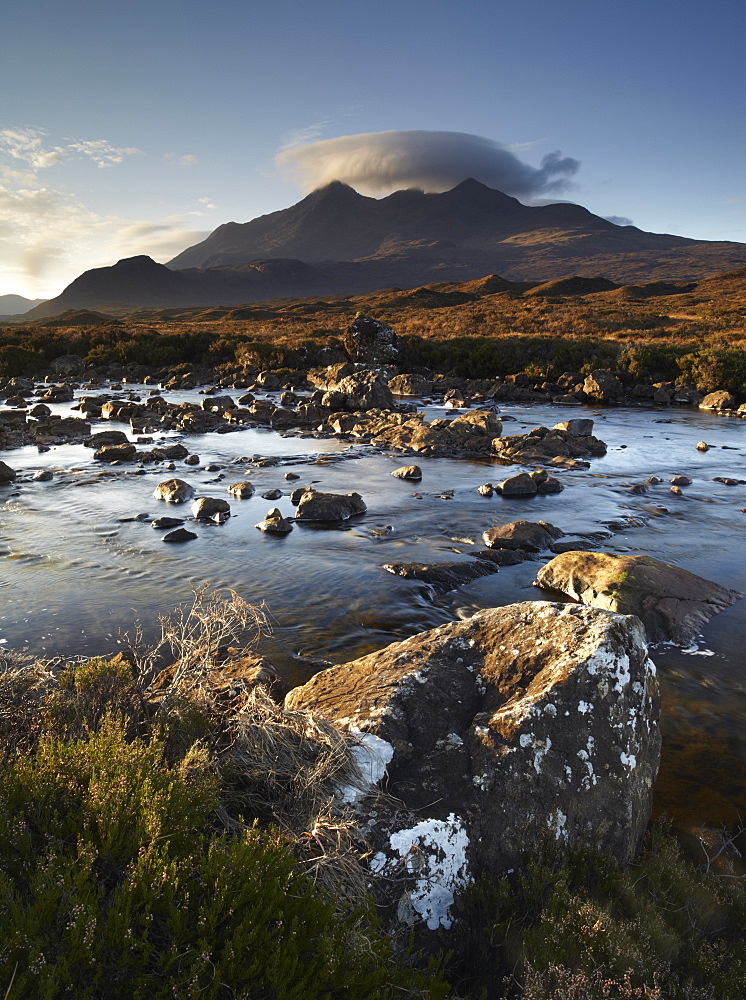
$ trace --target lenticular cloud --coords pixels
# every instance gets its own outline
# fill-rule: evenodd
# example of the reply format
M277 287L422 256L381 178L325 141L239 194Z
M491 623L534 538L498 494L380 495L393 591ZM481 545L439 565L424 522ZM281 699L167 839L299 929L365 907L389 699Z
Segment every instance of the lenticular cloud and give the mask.
M579 167L578 161L555 152L547 154L537 168L523 162L509 149L490 139L466 133L412 130L357 134L313 142L284 150L277 154L276 163L280 172L307 192L338 180L367 195L384 195L400 189L416 188L429 192L445 192L470 177L513 196L528 198L565 191L571 186L570 179Z

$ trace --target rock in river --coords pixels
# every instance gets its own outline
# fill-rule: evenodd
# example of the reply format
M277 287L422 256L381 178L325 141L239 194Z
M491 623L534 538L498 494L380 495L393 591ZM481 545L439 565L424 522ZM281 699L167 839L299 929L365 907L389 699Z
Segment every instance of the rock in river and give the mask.
M0 485L6 485L13 482L16 478L17 474L15 470L14 470L5 463L0 460Z
M170 503L182 503L189 499L194 495L195 491L191 485L180 479L174 478L160 483L156 488L153 495L155 498L163 500Z
M473 562L454 562L430 564L424 564L412 562L384 564L383 569L390 573L400 576L406 579L412 579L421 581L443 590L452 590L471 581L498 571L498 566L492 562L478 560Z
M230 513L230 505L226 500L219 498L203 497L197 497L191 505L191 510L194 517L198 519L211 519L215 514Z
M241 499L246 499L254 495L255 490L254 486L248 481L243 481L232 484L227 487L228 492Z
M635 855L649 818L660 750L658 686L639 620L577 605L527 602L481 611L472 618L436 628L353 661L321 671L286 697L286 707L318 709L345 729L360 733L361 753L371 758L371 794L356 801L373 851L371 870L387 878L374 880L400 921L433 929L450 926L454 893L475 878L495 875L520 865L524 849L548 836L565 846L590 845L626 862ZM388 771L387 789L399 802L375 798L374 781Z
M547 522L531 522L521 520L488 529L483 533L483 540L489 548L502 549L519 549L525 552L537 553L548 549L551 544L562 536L563 532Z
M391 472L391 476L404 480L419 481L422 479L422 469L417 465L409 465L407 466L402 466Z
M536 585L559 591L588 605L637 616L642 620L651 642L672 640L686 645L694 638L709 619L741 598L741 594L698 576L680 567L670 565L646 555L628 556L596 552L571 551L558 555L538 572Z
M355 492L343 495L316 491L306 491L299 498L296 520L335 521L345 520L354 515L364 513L367 508L361 496Z
M168 543L177 543L189 541L198 538L197 534L182 527L180 527L168 532L162 537L162 541Z
M293 527L292 521L282 516L278 508L273 508L267 514L265 519L254 526L264 532L272 534L285 535L292 531Z

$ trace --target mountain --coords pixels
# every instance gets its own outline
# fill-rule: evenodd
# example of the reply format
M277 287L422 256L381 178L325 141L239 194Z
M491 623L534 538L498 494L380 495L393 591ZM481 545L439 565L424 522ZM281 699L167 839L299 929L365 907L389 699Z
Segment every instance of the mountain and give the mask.
M746 265L746 244L700 241L671 235L647 233L633 226L619 226L597 216L581 206L565 203L532 207L470 178L446 193L428 194L415 190L399 191L383 199L365 197L339 181L317 190L292 207L243 224L231 223L220 226L204 241L182 252L167 264L173 269L236 266L256 259L297 258L312 264L354 260L383 283L407 286L441 280L466 280L494 272L512 280L551 280L580 273L601 274L616 281L689 280ZM366 291L370 288L347 289L340 286L339 291Z
M0 295L0 319L9 318L14 318L26 312L37 305L41 304L45 300L41 299L32 300L16 294Z
M671 235L647 233L633 226L620 227L575 204L561 203L532 207L471 179L442 194L428 194L415 190L399 191L383 199L366 198L339 181L317 190L293 206L243 224L228 223L219 227L205 241L182 252L165 266L143 256L121 260L115 265L85 272L56 297L29 311L29 320L81 309L121 313L139 307L234 305L273 298L366 293L389 287L414 288L440 282L462 282L497 273L510 281L549 282L579 275L623 283L686 282L746 266L746 244L700 241Z

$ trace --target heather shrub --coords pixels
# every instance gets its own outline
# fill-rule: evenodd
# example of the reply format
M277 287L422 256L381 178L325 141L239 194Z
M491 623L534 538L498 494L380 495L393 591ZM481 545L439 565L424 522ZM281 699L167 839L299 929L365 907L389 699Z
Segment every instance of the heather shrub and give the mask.
M134 1000L181 998L311 1000L315 998L444 997L446 989L436 980L392 963L388 946L365 913L341 912L300 873L284 839L249 827L232 837L211 828L221 788L206 748L195 744L176 765L166 762L163 743L154 737L129 740L122 722L109 715L86 738L69 740L43 735L34 754L8 761L0 767L0 976L8 997Z
M610 858L583 850L564 856L534 851L521 872L493 883L482 882L465 893L463 901L464 987L475 995L484 987L489 998L506 997L528 1000L698 1000L736 1000L743 996L746 983L746 941L742 932L746 915L746 886L742 879L705 872L683 857L675 839L660 828L651 831L645 852L635 864L622 868Z
M684 384L693 385L701 392L706 393L719 390L724 390L740 395L746 392L746 350L727 347L714 347L687 354L679 359L678 364L681 374L681 380Z

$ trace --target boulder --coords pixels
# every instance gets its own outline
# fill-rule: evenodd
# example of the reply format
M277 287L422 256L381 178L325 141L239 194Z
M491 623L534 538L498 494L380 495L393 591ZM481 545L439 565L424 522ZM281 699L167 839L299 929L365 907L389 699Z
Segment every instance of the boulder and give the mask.
M254 486L249 481L243 481L231 484L227 487L227 491L233 495L241 499L249 498L254 494L255 490Z
M82 357L72 354L68 354L53 359L50 367L55 374L65 377L77 377L85 373L85 363Z
M359 312L347 330L345 340L345 348L352 358L359 362L376 365L396 363L399 352L397 335L393 329L385 323L371 318Z
M727 391L721 390L707 394L699 404L699 409L710 410L735 410L738 405L735 398Z
M14 470L5 463L0 460L0 485L6 485L13 482L16 478L17 474L15 470Z
M510 549L533 553L538 553L549 548L552 543L562 536L563 532L554 526L546 522L531 522L521 520L488 529L482 535L485 544L491 549Z
M477 877L494 877L521 865L525 849L549 836L565 847L588 845L627 863L637 851L650 815L660 752L658 686L639 620L581 606L527 602L483 611L469 619L442 626L353 661L321 671L286 697L286 708L317 710L361 738L361 771L368 776L370 791L357 796L341 789L340 798L354 802L372 849L371 870L380 876L373 884L391 919L425 929L449 928L455 893ZM376 795L375 783L388 772L387 791L399 802Z
M366 369L347 376L339 382L337 389L344 397L344 407L349 411L377 409L386 410L395 408L396 404L393 396L383 376L374 370Z
M434 384L432 380L418 374L401 374L395 376L389 380L388 384L391 392L397 395L410 396L426 396L432 394L434 390Z
M554 425L552 429L566 432L569 436L579 436L583 437L592 435L593 431L594 421L589 418L575 418L560 422Z
M192 498L195 492L194 488L189 484L182 480L176 478L172 478L159 484L154 491L153 495L156 499L160 499L170 503L182 503Z
M198 538L197 534L182 527L178 527L162 536L162 541L166 543L180 543Z
M345 520L354 515L365 513L367 508L361 496L357 493L342 494L325 493L313 490L302 492L297 507L296 520L331 521L338 521Z
M100 461L109 463L114 462L128 462L134 460L137 455L136 445L129 442L124 443L105 444L98 448L94 453L94 458Z
M269 534L285 535L291 532L293 528L293 522L282 515L278 508L272 508L267 514L265 519L254 526L258 529Z
M422 469L417 465L411 465L407 466L402 466L391 472L391 475L400 479L414 481L420 481L422 478Z
M616 377L606 370L600 369L588 375L583 383L583 391L585 395L596 402L605 403L615 402L624 394L623 386Z
M196 498L191 505L191 510L192 514L195 518L204 520L213 518L215 514L230 513L230 505L225 499L201 496Z
M644 624L650 641L672 641L688 645L709 619L741 598L742 594L700 577L680 567L670 565L647 555L629 556L595 552L571 551L558 555L538 572L536 585L555 590L591 606L638 616Z
M526 473L519 473L495 485L495 490L501 494L505 498L530 496L536 495L538 488L538 484L532 476Z
M484 576L498 572L498 567L495 563L479 560L472 562L452 562L432 564L424 564L412 562L384 564L383 569L390 573L409 579L418 580L445 591L449 591Z

